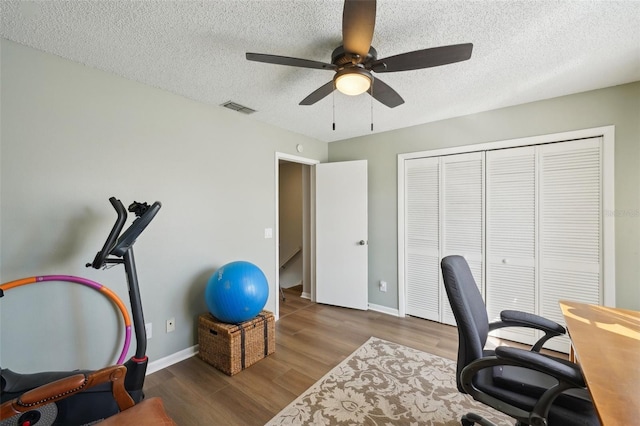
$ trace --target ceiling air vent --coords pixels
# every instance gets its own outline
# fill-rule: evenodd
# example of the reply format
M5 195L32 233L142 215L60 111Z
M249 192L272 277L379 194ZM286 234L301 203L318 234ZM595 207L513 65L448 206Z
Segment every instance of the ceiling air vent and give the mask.
M251 114L257 111L239 104L232 101L229 101L224 103L220 106L239 112L246 114Z

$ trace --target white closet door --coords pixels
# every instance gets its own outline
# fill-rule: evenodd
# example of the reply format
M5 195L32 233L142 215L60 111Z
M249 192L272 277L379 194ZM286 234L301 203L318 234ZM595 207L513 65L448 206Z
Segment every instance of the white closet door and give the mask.
M487 283L486 302L490 321L499 320L499 315L502 310L511 309L536 313L536 156L535 147L522 147L486 152L487 188L486 237L487 241L486 278ZM509 331L503 330L495 332L496 336L532 344L536 336L532 329L510 328Z
M440 322L440 293L439 288L440 272L439 257L440 249L439 242L440 238L439 225L439 158L423 158L407 161L405 167L405 213L406 217L405 224L406 245L405 249L406 313L410 315Z
M483 212L484 188L484 152L471 153L447 156L441 157L441 214L442 222L441 257L452 255L459 255L464 256L468 263L480 291L484 295L483 268L484 242L484 216ZM448 324L455 325L455 320L442 283L441 286L441 321Z
M540 282L539 287L540 315L560 323L565 323L557 301L564 299L595 304L602 304L601 241L602 236L601 163L601 138L588 139L540 146ZM547 347L565 351L569 348L569 341L567 337L562 341L554 338Z

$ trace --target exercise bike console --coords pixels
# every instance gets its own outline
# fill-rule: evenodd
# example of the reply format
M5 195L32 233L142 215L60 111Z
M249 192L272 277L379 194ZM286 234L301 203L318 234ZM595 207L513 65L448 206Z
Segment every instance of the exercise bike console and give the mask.
M137 238L143 231L155 216L161 207L161 203L156 201L151 207L146 203L141 203L135 202L130 205L128 209L129 212L133 212L137 217L132 224L118 239L115 245L109 253L116 256L123 256L128 249L134 244Z

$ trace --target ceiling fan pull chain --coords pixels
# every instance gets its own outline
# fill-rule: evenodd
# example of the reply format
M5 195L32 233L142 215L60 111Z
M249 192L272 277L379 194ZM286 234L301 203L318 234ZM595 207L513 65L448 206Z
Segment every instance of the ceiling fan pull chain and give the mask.
M371 116L371 132L373 132L373 84L371 84L370 87L370 92L371 108L370 112Z
M335 92L336 91L332 92L332 101L333 107L332 105L333 119L333 130L334 132L336 127L335 124Z

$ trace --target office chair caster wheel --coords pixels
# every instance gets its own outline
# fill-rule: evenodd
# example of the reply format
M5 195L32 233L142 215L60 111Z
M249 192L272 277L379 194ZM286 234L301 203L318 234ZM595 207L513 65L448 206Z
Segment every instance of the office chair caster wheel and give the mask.
M473 426L477 424L481 426L496 426L491 422L476 414L472 413L468 413L461 418L461 422L462 426Z
M468 414L462 416L461 421L461 425L464 426L474 426L475 424L474 417L475 417L472 413L468 413Z

